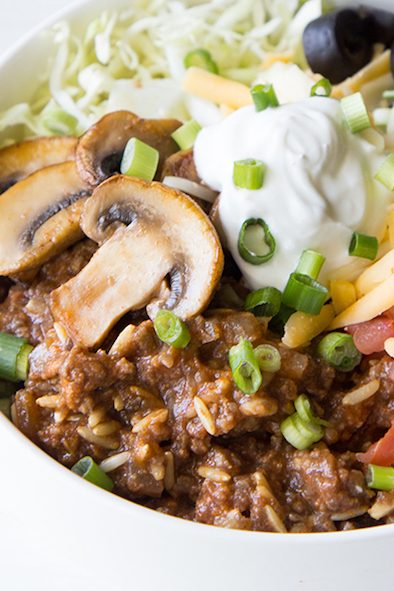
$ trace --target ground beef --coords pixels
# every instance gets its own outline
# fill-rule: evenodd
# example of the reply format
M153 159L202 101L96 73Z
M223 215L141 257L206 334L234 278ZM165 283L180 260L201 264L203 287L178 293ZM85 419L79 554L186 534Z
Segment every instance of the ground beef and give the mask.
M68 467L87 454L97 461L114 462L110 474L118 494L168 514L219 526L253 530L306 532L356 528L393 520L394 498L381 494L377 497L366 487L362 467L354 455L382 434L394 417L393 361L386 356L367 360L352 374L340 374L314 357L313 347L305 351L287 350L277 337L267 331L267 323L248 312L226 309L211 309L188 323L192 338L187 349L177 350L163 343L157 338L151 321L140 319L126 326L123 332L115 331L106 350L90 351L73 345L61 327L54 325L48 307L48 296L51 291L79 271L93 254L95 246L86 240L48 263L34 276L14 282L0 308L0 328L27 338L37 346L31 356L30 371L24 388L16 393L12 415L18 427L47 452ZM245 395L235 386L228 363L228 349L244 337L254 344L269 343L280 349L282 368L252 396ZM308 395L315 413L329 422L323 441L308 450L298 451L285 442L280 431L280 422L294 411L294 401L301 392ZM374 396L356 405L343 405L343 399L349 391L373 379L380 379L380 388Z

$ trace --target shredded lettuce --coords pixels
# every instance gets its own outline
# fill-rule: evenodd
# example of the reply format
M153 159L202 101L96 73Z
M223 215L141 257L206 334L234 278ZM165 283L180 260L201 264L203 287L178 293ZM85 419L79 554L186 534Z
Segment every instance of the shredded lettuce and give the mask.
M217 106L185 95L181 90L180 82L184 73L183 57L194 48L203 47L209 51L218 65L221 74L249 84L258 73L260 64L269 52L293 52L295 60L303 58L300 49L302 31L308 22L321 14L321 0L236 0L197 1L193 0L138 0L122 10L104 12L91 22L82 38L76 36L67 23L59 23L49 31L56 51L31 101L17 105L0 114L0 137L19 139L30 136L57 134L80 134L105 113L118 109L128 109L146 117L161 117L170 116L182 119L192 116L205 125L220 115Z

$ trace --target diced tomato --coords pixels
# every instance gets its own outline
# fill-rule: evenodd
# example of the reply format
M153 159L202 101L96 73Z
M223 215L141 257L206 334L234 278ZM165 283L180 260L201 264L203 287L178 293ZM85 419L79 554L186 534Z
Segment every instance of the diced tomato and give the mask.
M364 463L370 463L382 466L389 466L394 464L394 422L393 420L392 425L385 435L377 442L371 445L366 452L357 454L357 459Z
M384 350L384 342L389 338L394 336L394 320L381 316L369 321L347 327L346 330L349 334L352 334L356 348L363 354L368 355L374 353L380 352Z
M393 320L394 320L394 306L393 306L385 312L384 313L383 315Z

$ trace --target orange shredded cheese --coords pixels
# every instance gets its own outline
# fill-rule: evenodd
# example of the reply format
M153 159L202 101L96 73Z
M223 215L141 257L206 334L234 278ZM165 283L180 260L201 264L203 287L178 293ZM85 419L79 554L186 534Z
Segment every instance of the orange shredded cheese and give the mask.
M315 337L325 330L332 321L335 315L334 309L331 304L324 305L319 315L312 315L301 312L296 312L291 315L285 326L285 330L282 341L287 347L294 348L306 345Z
M204 99L209 100L217 104L224 104L233 109L237 109L247 105L252 104L252 99L250 89L245 85L236 81L230 80L197 67L191 67L187 69L182 86L183 90L189 93Z
M338 314L347 308L351 305L356 301L356 290L354 285L350 281L342 280L334 280L330 282L330 293L335 312Z
M394 273L394 249L391 250L380 259L366 269L357 279L355 283L356 289L358 296L362 296L374 289L381 283L389 278Z
M329 327L330 331L336 329L370 320L383 313L394 305L394 275L391 275L390 277L378 285L337 316Z

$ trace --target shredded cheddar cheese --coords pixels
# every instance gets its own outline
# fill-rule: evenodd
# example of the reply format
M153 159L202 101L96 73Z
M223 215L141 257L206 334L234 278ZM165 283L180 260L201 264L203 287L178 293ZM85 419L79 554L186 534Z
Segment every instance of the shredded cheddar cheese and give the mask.
M363 296L375 288L390 277L393 273L394 269L394 249L391 250L380 259L361 273L355 283L357 293L359 297Z
M307 345L311 340L325 330L331 323L335 315L334 309L331 304L326 304L322 309L319 315L312 315L301 312L296 312L290 317L285 326L285 332L282 341L285 345L291 348L294 348Z
M334 280L330 282L330 293L335 312L338 314L347 308L351 305L356 301L356 290L354 285L350 281L342 280Z
M383 313L394 305L394 275L391 275L390 277L378 285L337 316L329 327L330 331L336 329L370 320Z
M187 69L182 86L183 90L198 97L211 101L217 104L224 104L233 109L237 109L248 105L252 103L252 99L250 89L244 84L231 80L196 67L191 67Z
M335 98L341 98L350 94L360 91L364 85L373 81L390 73L390 50L387 50L379 55L357 73L351 77L350 77L334 87L331 96Z

